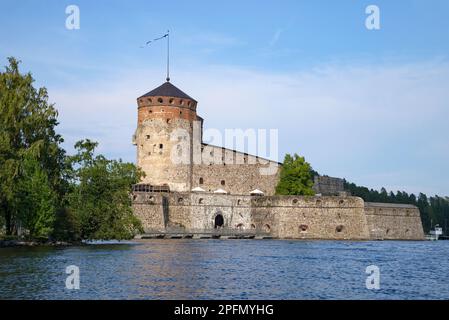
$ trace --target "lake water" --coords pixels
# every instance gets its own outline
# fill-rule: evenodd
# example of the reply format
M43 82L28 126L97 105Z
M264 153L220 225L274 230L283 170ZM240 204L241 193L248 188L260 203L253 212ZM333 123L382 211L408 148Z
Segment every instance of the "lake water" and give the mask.
M401 242L397 241L361 242L259 240L149 240L144 242L121 244L107 244L62 248L0 248L0 299L6 299L449 299L449 241ZM80 271L80 290L66 290L66 268L70 265L77 265ZM365 282L367 277L366 268L371 264L380 268L380 290L367 290Z

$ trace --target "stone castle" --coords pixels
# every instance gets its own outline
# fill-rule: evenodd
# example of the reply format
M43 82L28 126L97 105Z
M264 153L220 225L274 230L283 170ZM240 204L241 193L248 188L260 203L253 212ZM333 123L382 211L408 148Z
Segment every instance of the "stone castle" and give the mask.
M316 175L314 189L317 196L275 196L275 188L279 179L280 163L238 151L203 143L203 119L197 115L197 101L167 81L160 86L137 99L138 109L137 128L132 141L137 147L137 165L147 174L140 183L133 187L133 211L142 222L145 230L143 237L253 238L332 239L398 239L419 240L424 238L419 209L414 206L363 202L361 198L349 196L345 193L342 179Z

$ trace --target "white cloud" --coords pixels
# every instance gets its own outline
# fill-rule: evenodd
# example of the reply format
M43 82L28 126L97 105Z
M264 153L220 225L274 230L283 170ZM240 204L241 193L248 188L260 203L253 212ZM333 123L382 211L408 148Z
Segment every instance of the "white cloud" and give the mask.
M175 85L198 100L198 113L205 118L205 127L221 128L279 128L281 154L298 152L306 157L319 172L344 177L357 183L375 187L384 186L418 193L420 184L430 193L448 194L449 182L441 183L436 180L449 181L449 150L447 140L449 129L447 122L449 118L449 63L442 61L430 61L415 64L388 66L338 65L325 66L306 72L277 73L245 69L231 66L213 66L194 68L177 73L172 78ZM87 83L77 87L49 88L50 96L60 110L61 129L70 144L83 137L90 137L100 141L104 153L134 161L135 151L130 141L136 125L136 97L161 84L152 77L152 70L130 70L113 78Z

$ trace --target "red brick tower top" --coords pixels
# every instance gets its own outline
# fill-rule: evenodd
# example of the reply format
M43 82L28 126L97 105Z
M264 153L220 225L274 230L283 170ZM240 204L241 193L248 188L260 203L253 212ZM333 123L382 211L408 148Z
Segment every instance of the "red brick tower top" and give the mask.
M172 119L185 119L190 121L199 120L196 114L197 101L169 82L169 80L160 86L143 95L137 99L138 107L138 126L146 119L162 118L168 121Z

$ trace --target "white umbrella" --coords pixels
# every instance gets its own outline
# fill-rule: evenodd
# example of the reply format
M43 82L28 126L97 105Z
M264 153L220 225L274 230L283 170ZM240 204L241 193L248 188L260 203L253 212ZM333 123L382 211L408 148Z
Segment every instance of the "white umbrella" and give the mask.
M196 187L191 190L193 192L204 192L206 191L202 188L200 187Z
M264 195L264 192L258 189L256 189L252 191L251 190L250 195Z
M226 194L228 193L224 190L222 189L218 189L214 191L214 193L221 194Z

